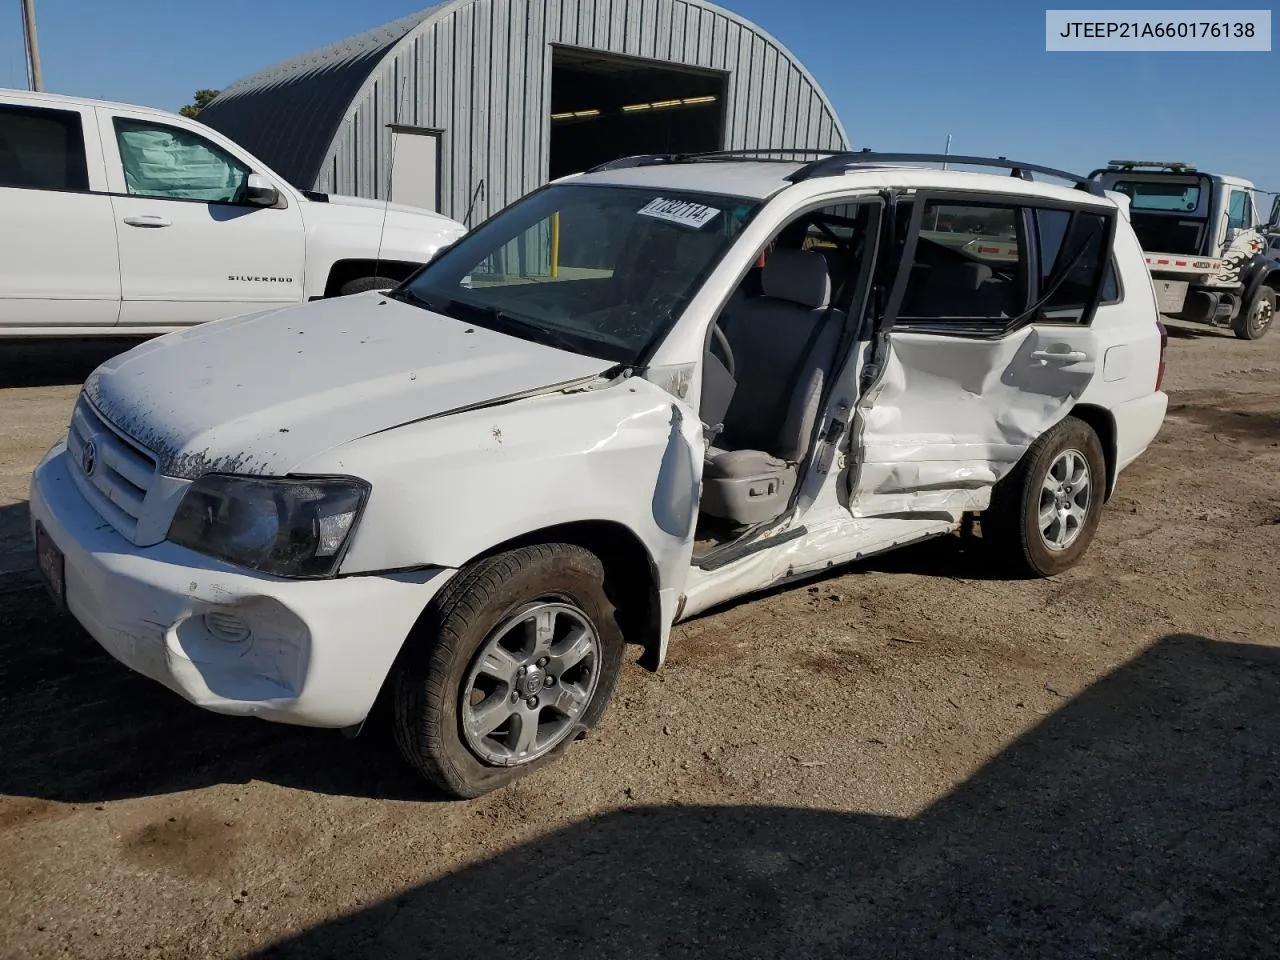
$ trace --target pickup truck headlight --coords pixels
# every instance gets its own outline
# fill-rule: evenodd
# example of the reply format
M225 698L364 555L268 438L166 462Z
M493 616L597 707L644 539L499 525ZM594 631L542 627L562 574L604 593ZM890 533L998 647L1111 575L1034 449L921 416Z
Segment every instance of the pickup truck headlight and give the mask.
M261 572L291 578L322 578L335 574L370 489L366 482L352 478L280 479L211 474L194 481L183 496L167 534L170 541L208 555Z

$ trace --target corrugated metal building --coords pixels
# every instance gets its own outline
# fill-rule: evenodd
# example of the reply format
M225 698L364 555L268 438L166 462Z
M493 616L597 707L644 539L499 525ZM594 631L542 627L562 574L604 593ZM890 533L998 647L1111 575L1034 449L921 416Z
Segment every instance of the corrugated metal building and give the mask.
M274 65L229 87L201 113L200 120L234 139L303 189L381 198L433 208L472 225L550 179L633 153L774 147L847 148L847 137L830 103L805 68L773 38L747 20L702 0L450 0L338 44Z

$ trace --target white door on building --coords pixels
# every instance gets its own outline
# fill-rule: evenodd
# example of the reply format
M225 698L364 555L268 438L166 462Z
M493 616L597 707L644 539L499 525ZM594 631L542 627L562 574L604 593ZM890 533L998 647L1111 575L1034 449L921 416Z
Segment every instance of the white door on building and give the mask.
M391 201L438 212L439 202L440 130L397 126L392 127Z

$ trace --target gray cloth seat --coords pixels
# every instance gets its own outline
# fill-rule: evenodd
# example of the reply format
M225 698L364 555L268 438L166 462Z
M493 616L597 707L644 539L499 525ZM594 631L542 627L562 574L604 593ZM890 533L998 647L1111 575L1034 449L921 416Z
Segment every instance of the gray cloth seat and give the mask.
M723 429L706 454L701 510L706 514L742 524L754 524L778 515L785 509L796 483L799 463L806 454L843 325L843 313L829 309L831 286L826 259L818 252L778 249L768 257L761 278L763 295L742 302L727 312L721 324L736 360L736 387L724 419Z

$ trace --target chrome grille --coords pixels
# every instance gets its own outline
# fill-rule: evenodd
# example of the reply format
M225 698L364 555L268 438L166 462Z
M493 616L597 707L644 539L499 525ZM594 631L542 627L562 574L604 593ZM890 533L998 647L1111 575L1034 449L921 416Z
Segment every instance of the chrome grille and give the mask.
M157 467L155 458L100 416L82 395L76 403L69 429L67 444L71 476L86 499L118 532L133 541L147 493L151 486Z

